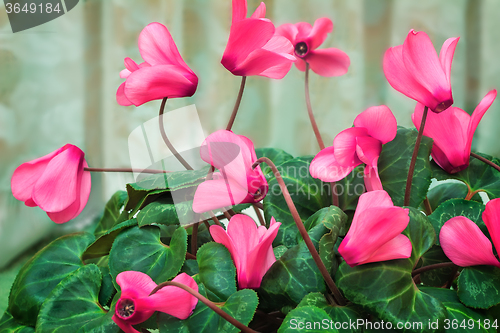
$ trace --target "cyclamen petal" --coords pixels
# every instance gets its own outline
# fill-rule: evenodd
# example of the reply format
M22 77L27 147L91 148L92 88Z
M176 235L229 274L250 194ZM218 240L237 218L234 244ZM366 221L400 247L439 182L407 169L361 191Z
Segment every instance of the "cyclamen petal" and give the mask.
M359 201L350 229L339 247L339 252L350 267L376 261L384 260L410 258L412 249L411 244L408 238L402 237L401 232L405 229L409 222L408 209L392 206L392 202L387 192L379 190L365 193L360 196Z
M464 267L478 265L491 265L500 267L500 263L493 254L492 245L488 238L484 235L476 224L467 218L462 216L457 216L447 221L441 229L439 237L442 249L448 258L457 265Z
M197 303L198 299L182 289L174 286L166 286L159 290L154 294L150 296L150 293L158 286L149 276L141 272L131 271L127 271L117 274L116 281L121 289L121 295L115 306L115 312L112 319L120 328L126 332L138 332L132 326L143 322L148 319L157 311L163 312L183 320L189 317ZM192 277L184 273L182 273L176 277L171 281L182 283L198 292L198 286Z
M482 215L483 220L488 230L494 245L497 250L497 252L500 251L500 198L496 198L498 199L493 199L488 202Z
M33 207L38 206L47 213L50 219L57 223L65 223L79 215L84 208L89 198L91 187L90 172L83 169L88 166L84 158L84 153L76 146L69 144L41 158L23 164L15 170L11 180L11 186L14 197L19 200L24 201L26 205Z
M254 289L259 288L263 277L267 271L276 260L273 252L272 243L276 236L281 223L277 222L272 217L269 230L262 226L258 228L254 221L249 217L241 214L237 214L232 217L227 226L227 233L222 227L214 225L210 227L210 233L215 241L224 245L227 247L235 264L237 272L238 286L241 290L245 288Z
M427 106L433 111L437 113L444 111L453 104L450 75L451 73L451 64L455 48L459 38L448 39L443 45L439 58L428 36L425 32L417 32L411 29L403 44L395 47L389 48L384 55L383 66L385 76L392 87L407 96Z
M350 64L350 60L347 54L339 49L331 48L316 50L323 43L327 36L333 29L333 22L328 18L318 18L312 27L308 22L300 22L296 24L285 24L277 28L276 34L287 38L294 46L295 54L298 58L295 63L297 68L304 72L306 68L308 62L311 68L316 74L323 76L340 76L346 74Z
M216 209L242 203L254 203L260 201L268 193L268 183L259 166L253 169L252 165L257 159L254 146L251 140L243 136L238 135L226 130L220 130L209 135L200 148L200 154L202 159L215 167L219 170L218 179L208 180L198 186L194 196L193 206L193 210L198 213L203 213L213 209Z
M198 79L194 72L189 68L180 55L171 35L167 28L163 25L157 22L153 22L144 28L140 34L138 44L141 55L145 61L139 65L130 58L125 58L125 63L126 69L120 72L120 77L125 78L127 80L119 86L116 95L117 102L121 105L127 106L132 105L138 106L155 99L187 97L191 96L195 93L198 83Z
M274 43L273 40L275 36L275 28L273 24L270 20L264 18L266 9L264 3L261 3L250 18L246 18L247 14L247 5L246 0L232 0L232 25L230 31L229 39L221 61L222 65L234 75L243 76L251 76L256 75L279 79L285 76L295 59L293 55L293 47L289 41L285 40L279 43ZM273 45L269 45L270 40Z
M433 138L434 142L431 154L435 162L442 168L449 173L456 173L468 167L469 163L473 136L480 120L496 98L497 94L497 90L491 90L483 99L476 108L471 116L461 109L455 107L451 107L447 110L438 114L434 113L428 113L423 135ZM423 115L424 106L418 103L412 116L412 121L418 129Z

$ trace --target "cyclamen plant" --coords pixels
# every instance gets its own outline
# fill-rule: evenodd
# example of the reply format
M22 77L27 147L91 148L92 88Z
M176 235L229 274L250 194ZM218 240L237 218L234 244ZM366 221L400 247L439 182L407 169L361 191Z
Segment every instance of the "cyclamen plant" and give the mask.
M419 332L468 331L495 332L499 326L500 302L500 159L471 151L472 137L481 118L496 98L496 89L489 92L470 116L453 104L451 85L451 65L458 38L449 38L443 45L439 57L426 33L410 31L403 44L388 49L382 67L391 86L417 102L414 112L407 110L417 130L398 127L391 110L385 105L369 107L353 120L354 126L339 133L331 146L325 146L315 122L309 95L308 81L309 69L321 76L341 76L349 70L349 56L339 49L319 48L333 28L330 18L319 18L313 25L303 22L277 27L266 17L264 2L247 18L247 0L232 0L232 24L221 64L233 74L243 79L227 129L214 132L201 144L200 155L208 167L196 171L172 146L160 121L160 130L165 143L187 171L139 170L151 174L113 195L93 233L75 233L58 238L40 251L22 267L11 289L8 308L0 322L0 332L185 332L250 332L339 331L368 332L372 329ZM277 79L284 77L294 64L305 73L306 106L319 147L315 157L304 156L294 157L279 148L255 148L250 138L232 132L247 77L256 75ZM69 144L52 153L18 167L12 177L12 194L30 207L39 206L56 223L65 223L80 214L90 194L90 172L138 170L89 168L81 150ZM199 79L183 60L166 26L152 22L139 34L140 65L127 57L116 99L120 105L138 105L161 98L160 117L168 99L194 95ZM181 225L183 210L176 210L173 195L178 191L192 194L186 213L197 218L188 225ZM259 222L243 213L252 205ZM490 201L486 202L477 192L484 192ZM443 181L431 188L431 179ZM201 213L209 217L199 222Z

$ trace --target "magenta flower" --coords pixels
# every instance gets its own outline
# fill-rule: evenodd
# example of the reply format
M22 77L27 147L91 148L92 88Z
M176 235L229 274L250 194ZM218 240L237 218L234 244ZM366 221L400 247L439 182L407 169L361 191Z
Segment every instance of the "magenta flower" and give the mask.
M275 25L268 19L264 18L266 11L265 4L262 2L250 18L246 18L247 12L247 4L246 0L232 0L232 23L228 42L221 61L222 65L234 75L243 76L247 76L258 75L276 79L281 79L288 73L295 58L293 55L293 47L289 40L281 36L275 35Z
M166 27L160 23L154 22L145 27L140 34L138 44L140 53L145 61L139 64L127 57L124 62L126 68L120 72L120 77L127 79L119 87L116 94L117 103L125 106L132 105L138 106L152 100L156 99L186 97L192 96L195 92L198 84L198 79L194 72L189 68L180 55L171 35Z
M382 149L382 145L394 139L397 132L397 123L395 117L386 105L377 106L371 107L359 114L354 121L354 127L346 129L338 134L333 141L333 146L325 148L318 153L312 161L310 167L310 173L312 177L317 178L325 182L339 181L348 175L354 168L363 163L366 164L364 181L367 191L382 190L382 185L378 173L377 163Z
M462 267L481 265L492 265L500 268L500 263L493 253L492 244L475 223L467 218L462 216L457 216L447 221L441 229L439 237L442 249L448 258L455 264ZM481 217L485 223L497 252L500 251L500 199L493 199L486 204L486 208Z
M454 53L459 37L455 38L450 38L445 41L440 52L439 59L428 35L424 32L417 32L412 29L408 34L404 44L389 48L384 55L383 64L384 73L391 86L396 90L428 107L433 111L438 113L444 111L453 104L450 76L451 74L451 65Z
M14 197L30 207L38 206L47 213L50 219L56 223L65 223L79 215L84 208L88 200L91 189L91 176L89 171L83 171L88 165L84 158L84 151L73 145L68 144L51 153L35 160L21 164L14 172L11 181L11 188Z
M263 276L276 260L273 251L272 244L278 232L279 227L281 223L276 221L272 216L269 229L263 226L257 226L253 219L245 215L237 214L232 217L227 226L227 232L220 226L214 225L210 227L210 232L215 242L223 244L229 251L236 267L238 284L240 289L259 289Z
M313 26L306 22L301 22L294 24L284 24L277 28L276 34L283 36L292 42L295 54L298 58L295 64L300 71L305 71L307 61L315 73L322 76L340 76L346 74L350 64L350 60L347 54L341 50L334 48L316 49L323 43L327 36L333 29L333 22L328 18L318 18L315 22Z
M496 90L492 90L485 96L476 108L471 116L461 109L456 107L451 107L447 110L438 114L434 113L428 113L423 135L430 137L434 140L434 142L431 154L434 161L442 168L449 173L455 173L463 170L468 167L470 157L472 141L475 131L481 119L495 99L497 94ZM418 103L412 116L412 120L415 126L419 128L423 114L424 106Z
M251 140L246 137L241 135L237 135L230 131L224 130L220 130L208 136L202 145L200 150L201 158L219 170L212 175L213 180L207 180L199 185L194 195L193 210L197 213L202 213L211 210L231 206L242 203L254 203L263 199L268 191L268 184L265 177L262 172L259 166L252 170L252 165L257 159L254 146Z
M145 321L151 317L155 311L163 312L183 320L189 317L197 304L198 299L182 289L174 286L165 286L153 295L148 295L158 286L149 276L143 273L135 271L127 271L119 273L116 279L117 284L121 287L121 295L115 306L115 312L112 318L115 323L126 333L140 333L131 325L136 325ZM181 273L171 281L181 283L197 291L198 291L198 286L192 277L184 273Z
M412 249L411 241L406 236L401 233L409 223L409 210L394 206L390 197L385 191L380 190L365 193L360 196L350 229L340 245L338 250L348 265L352 267L363 264L388 260L410 258Z

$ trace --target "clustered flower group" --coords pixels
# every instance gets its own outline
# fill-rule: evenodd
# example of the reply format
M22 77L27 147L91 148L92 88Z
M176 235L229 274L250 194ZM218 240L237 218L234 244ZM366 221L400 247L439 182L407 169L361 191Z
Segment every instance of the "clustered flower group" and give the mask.
M365 193L360 196L350 228L337 249L347 265L354 266L388 260L410 258L413 244L403 233L409 222L409 208L395 207L379 176L378 163L383 145L393 140L397 132L397 120L387 105L369 107L354 119L354 126L339 133L333 141L333 145L319 151L310 164L310 175L325 182L340 181L359 165L364 164ZM473 135L482 117L496 98L496 90L489 91L471 115L453 105L451 86L451 63L459 38L451 38L445 41L438 56L427 34L411 30L402 45L389 48L384 56L383 67L386 78L392 87L417 102L412 120L418 130L425 111L430 110L423 133L433 139L432 159L448 173L456 173L468 167ZM221 63L231 74L239 76L262 76L277 79L283 78L294 63L301 72L310 69L321 76L338 76L347 73L350 63L347 53L335 48L318 49L333 29L332 20L320 17L312 26L308 23L286 24L276 28L270 20L265 18L266 8L263 2L248 18L246 0L232 0L232 23L227 44ZM90 193L90 175L82 150L69 144L45 156L23 164L15 170L11 183L14 197L31 207L38 206L56 223L68 222L82 212ZM193 210L197 213L211 212L243 203L258 203L267 195L269 185L260 167L254 167L257 157L251 139L228 130L219 130L208 136L201 146L200 157L217 170L211 177L199 185L193 199ZM138 47L144 61L138 64L129 58L125 58L125 69L119 75L126 80L118 88L116 99L120 105L139 105L157 99L186 97L194 95L199 79L183 60L167 28L159 23L150 23L139 35ZM252 218L239 214L231 217L226 229L213 224L209 231L214 240L227 248L235 264L239 288L259 289L263 277L276 260L272 245L281 224L272 217L268 226L257 226ZM146 320L157 310L182 319L187 318L196 306L197 299L179 288L168 286L151 295L152 290L158 286L150 277L141 272L122 272L115 278L122 291L112 320L126 332L138 332L132 326ZM493 253L491 243L475 223L460 215L447 221L441 230L440 241L445 254L458 266L489 265L500 267L500 263ZM500 198L487 203L483 218L496 248L500 250ZM173 279L197 291L198 286L192 277L184 273Z

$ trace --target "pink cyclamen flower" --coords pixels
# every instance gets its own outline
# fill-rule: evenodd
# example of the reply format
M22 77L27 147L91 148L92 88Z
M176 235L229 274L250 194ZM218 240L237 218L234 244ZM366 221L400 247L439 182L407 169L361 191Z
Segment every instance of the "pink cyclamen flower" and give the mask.
M476 108L471 116L461 109L456 107L451 107L444 112L438 113L428 113L423 135L430 137L434 140L434 142L431 154L434 161L442 168L449 173L455 173L463 170L467 168L469 164L472 142L475 131L481 119L496 98L497 94L497 90L492 90L485 96ZM424 108L422 104L418 103L412 116L412 120L415 126L419 128L423 114Z
M439 58L430 39L425 32L417 32L412 29L408 34L404 44L389 48L385 53L383 61L383 69L386 77L391 86L396 90L428 107L433 111L438 113L444 111L453 104L450 76L451 74L451 66L454 53L459 37L447 39L442 46Z
M158 285L147 275L141 272L133 271L125 271L117 275L116 280L121 289L121 295L115 306L115 312L112 318L115 323L126 333L140 333L131 325L136 325L145 321L151 317L155 311L163 312L183 320L189 317L197 304L198 299L182 289L174 286L168 286L164 287L154 294L150 296L149 295ZM185 285L197 291L198 291L198 286L192 277L182 272L172 280Z
M257 159L255 150L252 141L246 137L241 135L237 135L230 131L224 130L220 130L209 135L201 146L200 153L202 159L219 170L212 175L213 180L207 180L199 185L194 195L193 210L197 213L202 213L211 210L231 206L242 203L254 203L263 199L268 191L268 183L259 166L252 170L252 165Z
M474 222L467 218L462 216L457 216L447 221L441 229L439 237L441 246L447 257L456 265L463 267L479 265L492 265L500 268L500 263L493 253L492 245L488 238L484 235L478 226ZM489 232L494 245L497 251L500 251L500 199L493 199L486 204L486 208L482 215L482 218Z
M83 171L88 165L84 158L84 151L73 145L68 144L49 154L22 164L15 170L11 180L11 188L14 197L30 207L38 206L47 213L50 219L56 223L65 223L79 215L87 204L91 189L91 176L89 171Z
M298 58L295 64L300 71L305 71L307 62L315 73L322 76L340 76L346 74L350 64L350 60L347 54L341 50L334 48L316 49L323 43L327 36L333 29L333 22L328 18L318 18L312 27L308 22L301 22L294 24L284 24L277 28L276 34L283 36L290 40L294 46L294 50L295 54Z
M240 289L255 289L259 288L263 277L272 264L276 261L272 246L272 244L278 232L279 227L281 223L276 221L272 216L269 229L263 226L257 226L253 219L245 215L237 214L232 217L227 227L227 232L221 227L216 225L210 226L210 232L215 242L223 244L229 251L236 267L238 284Z
M243 76L247 76L258 75L276 79L281 79L287 74L291 67L292 62L296 60L293 54L293 46L287 38L275 35L275 26L270 20L265 18L266 8L264 3L261 3L250 18L246 18L247 12L247 4L246 0L232 0L232 23L228 42L221 61L222 65L234 75Z
M350 229L340 245L338 250L348 265L352 267L363 264L388 260L410 258L412 249L411 241L406 236L400 233L407 227L409 220L409 209L404 209L400 207L394 206L390 196L384 190L379 190L365 193L360 196Z
M138 44L140 53L145 62L138 64L131 59L127 57L124 62L126 68L120 72L120 77L127 79L119 87L116 94L118 104L126 106L131 105L138 106L152 100L156 99L186 97L192 96L195 92L198 84L198 79L194 72L189 68L180 55L171 35L166 27L160 23L154 22L145 27L140 34Z
M310 167L310 173L312 177L317 178L325 182L339 181L348 175L354 168L363 163L366 164L364 181L367 191L382 190L382 185L378 173L377 163L382 149L382 145L394 139L397 133L397 123L395 117L386 105L371 107L359 114L354 121L354 127L346 129L338 134L333 141L333 146L325 148L318 153L312 161Z

